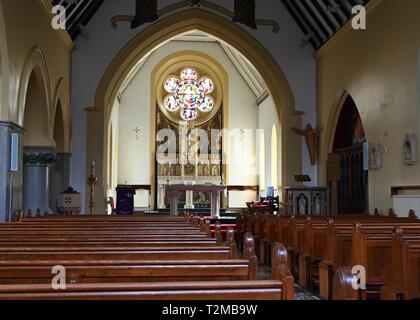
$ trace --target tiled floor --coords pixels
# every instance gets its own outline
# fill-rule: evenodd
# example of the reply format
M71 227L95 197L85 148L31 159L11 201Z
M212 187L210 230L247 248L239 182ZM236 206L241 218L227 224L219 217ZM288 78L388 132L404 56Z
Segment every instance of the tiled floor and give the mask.
M296 285L295 290L295 299L298 300L322 300L311 293ZM271 279L271 270L265 266L264 265L260 265L259 272L260 270L260 279L263 280L267 280Z

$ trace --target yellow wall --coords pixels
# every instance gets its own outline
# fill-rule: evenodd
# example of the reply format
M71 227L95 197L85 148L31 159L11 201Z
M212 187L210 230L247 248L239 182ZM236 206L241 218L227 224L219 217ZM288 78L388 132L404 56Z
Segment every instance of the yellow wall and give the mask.
M329 152L333 118L341 96L344 90L352 96L359 110L369 142L381 143L385 148L383 169L369 172L369 194L370 210L378 208L384 211L392 207L392 200L390 196L390 187L396 185L419 185L420 177L420 164L413 167L405 166L403 160L403 142L406 133L414 133L420 136L419 123L419 66L420 20L418 16L420 9L420 0L383 0L367 16L367 30L361 31L351 30L340 39L323 49L317 54L318 110L319 125L322 129L319 172L321 183L326 184L326 159Z
M46 89L48 113L49 134L53 136L53 126L55 107L59 98L62 102L63 114L66 128L70 131L69 83L71 54L73 45L70 39L64 35L65 31L56 31L51 26L51 15L48 1L40 0L22 1L0 0L0 25L1 57L3 61L1 69L0 120L13 122L23 126L24 100L28 76L34 67L38 66L44 71L43 75ZM71 134L67 132L67 150ZM45 66L40 66L43 62Z

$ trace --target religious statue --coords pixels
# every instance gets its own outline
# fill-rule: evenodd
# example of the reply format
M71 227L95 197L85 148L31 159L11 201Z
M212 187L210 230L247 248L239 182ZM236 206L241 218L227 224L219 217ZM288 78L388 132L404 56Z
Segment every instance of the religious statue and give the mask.
M179 164L178 163L175 167L175 176L181 176L181 165Z
M321 195L318 193L315 198L314 205L314 214L317 215L321 215L322 211L321 206Z
M197 175L199 176L203 176L203 164L198 164L198 169L197 167L198 172Z
M299 135L304 136L306 140L306 142L310 157L312 165L316 165L317 159L318 139L319 133L320 135L320 130L312 128L311 124L308 124L305 130L304 130L297 128L292 128L292 131Z
M306 215L307 213L307 201L304 195L303 194L299 196L298 203L298 214L301 215Z
M378 144L373 143L371 148L370 157L370 165L371 169L377 170L381 168L382 166L382 160L380 148L380 145Z
M213 165L212 170L212 176L215 177L219 176L219 169L218 165Z
M415 136L412 134L407 134L405 138L404 145L404 160L405 164L410 165L415 165L417 162L417 156L416 145Z
M210 165L208 164L205 166L204 175L208 177L211 176L211 172Z

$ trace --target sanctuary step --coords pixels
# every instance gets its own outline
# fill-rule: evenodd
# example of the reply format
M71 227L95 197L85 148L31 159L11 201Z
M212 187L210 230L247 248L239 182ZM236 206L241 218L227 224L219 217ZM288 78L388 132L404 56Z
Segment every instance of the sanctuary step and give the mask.
M202 208L204 209L198 208L194 208L196 209L180 210L181 213L183 211L189 213L200 216L205 216L210 215L210 211L211 212L209 208L208 209ZM221 217L237 217L235 216L241 212L231 210L229 209L221 209L220 212ZM160 209L157 211L150 211L143 213L146 215L170 215L170 209Z

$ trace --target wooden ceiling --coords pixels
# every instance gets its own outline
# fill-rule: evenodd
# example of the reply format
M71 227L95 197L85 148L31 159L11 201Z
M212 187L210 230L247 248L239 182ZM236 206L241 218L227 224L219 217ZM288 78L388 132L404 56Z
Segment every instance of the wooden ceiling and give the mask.
M351 19L353 6L358 5L366 5L369 0L277 0L282 2L303 32L305 36L300 40L303 45L310 43L316 51L326 42ZM58 5L62 5L66 8L67 18L67 31L74 41L86 26L105 0L51 0L53 6Z
M52 0L51 2L53 6L60 5L64 6L66 8L67 26L67 30L71 38L75 40L81 32L84 27L86 26L102 4L103 4L104 0Z
M366 5L370 0L281 0L298 25L306 36L301 40L302 44L310 43L316 51L325 43L351 19L352 15L352 8L357 5Z

